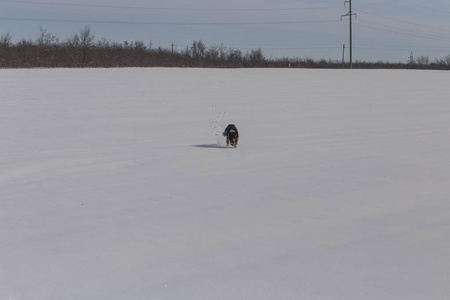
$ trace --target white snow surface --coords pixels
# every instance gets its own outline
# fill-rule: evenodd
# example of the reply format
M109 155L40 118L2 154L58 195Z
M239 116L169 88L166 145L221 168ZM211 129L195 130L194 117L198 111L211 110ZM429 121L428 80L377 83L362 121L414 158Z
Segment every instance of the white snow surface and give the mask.
M0 70L0 300L249 299L450 299L450 72L395 70L215 69L155 69L100 69ZM220 134L228 123L235 123L241 133L238 148L226 147Z

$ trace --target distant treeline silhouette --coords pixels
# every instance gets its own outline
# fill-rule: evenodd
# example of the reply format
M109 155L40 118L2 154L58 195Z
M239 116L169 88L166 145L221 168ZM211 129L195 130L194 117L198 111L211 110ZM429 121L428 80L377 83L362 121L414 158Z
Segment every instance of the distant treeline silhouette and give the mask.
M191 45L182 50L170 49L158 47L156 48L141 41L117 43L103 38L97 41L89 26L85 26L77 33L62 41L44 29L40 28L40 33L35 40L28 39L13 43L13 38L9 33L0 36L0 68L83 68L142 67L192 67L215 68L341 68L347 68L348 64L343 65L342 61L321 59L317 60L306 58L266 58L260 48L244 52L238 49L228 48L223 45L206 46L202 41L193 41ZM407 63L373 62L353 62L353 68L373 69L377 68L406 69L429 69L450 70L450 55L443 59L432 62L425 56L418 57L414 62Z

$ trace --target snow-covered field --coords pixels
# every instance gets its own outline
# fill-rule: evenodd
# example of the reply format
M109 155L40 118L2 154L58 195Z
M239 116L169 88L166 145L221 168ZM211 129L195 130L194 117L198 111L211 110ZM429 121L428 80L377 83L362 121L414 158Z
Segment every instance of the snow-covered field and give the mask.
M250 299L450 299L450 73L433 71L255 69L237 70L191 69L109 69L57 70L0 70L0 300ZM237 149L223 147L223 139L218 135L228 123L237 124L241 137Z

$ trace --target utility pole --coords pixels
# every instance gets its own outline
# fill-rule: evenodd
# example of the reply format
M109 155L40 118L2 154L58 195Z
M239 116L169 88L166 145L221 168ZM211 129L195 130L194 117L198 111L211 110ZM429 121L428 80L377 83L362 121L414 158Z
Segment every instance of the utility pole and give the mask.
M345 44L343 44L342 59L342 68L345 68Z
M344 1L344 8L346 5L346 3L349 3L349 12L345 15L341 15L341 22L343 17L349 17L349 37L350 51L349 49L350 55L350 67L352 70L352 17L354 14L356 18L356 13L353 13L352 10L352 4L351 0L348 1Z
M409 58L409 62L410 64L414 64L414 59L413 52L411 52L411 54Z
M172 41L171 48L171 53L173 56L174 52L174 44Z

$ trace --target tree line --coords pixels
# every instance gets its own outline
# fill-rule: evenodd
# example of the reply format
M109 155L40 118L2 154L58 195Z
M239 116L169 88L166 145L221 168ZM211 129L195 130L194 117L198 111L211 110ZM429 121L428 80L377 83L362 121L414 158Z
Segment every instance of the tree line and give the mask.
M62 41L42 27L36 39L22 40L14 43L10 33L0 36L0 68L83 68L142 67L193 67L216 68L321 68L348 68L342 61L321 59L317 60L309 58L266 58L260 48L244 52L238 49L228 48L223 45L206 46L202 41L193 41L191 45L182 50L154 47L150 42L147 46L143 41L116 43L103 38L97 41L89 26L86 26L73 35ZM386 68L429 69L450 70L450 55L443 59L432 62L425 56L418 57L414 62L407 63L373 62L353 62L353 68Z

